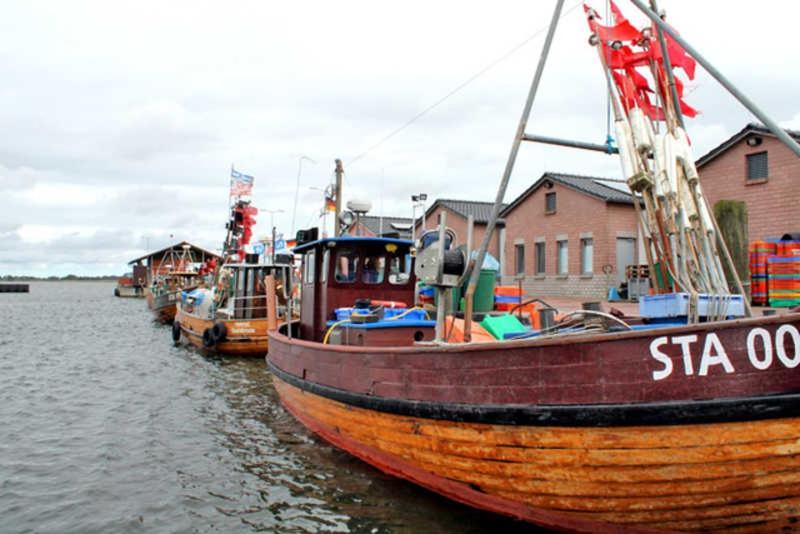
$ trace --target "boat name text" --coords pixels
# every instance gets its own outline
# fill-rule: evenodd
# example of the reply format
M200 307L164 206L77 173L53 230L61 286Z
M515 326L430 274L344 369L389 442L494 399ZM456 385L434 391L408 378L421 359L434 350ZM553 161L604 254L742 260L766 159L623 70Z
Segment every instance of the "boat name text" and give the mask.
M716 333L709 332L703 341L699 364L695 370L695 358L692 352L692 345L698 343L700 338L695 334L672 336L662 336L654 339L650 344L650 355L664 367L653 371L652 376L655 381L663 380L673 373L675 362L663 349L669 346L679 346L681 358L675 361L682 362L685 376L707 376L713 367L718 366L726 373L734 373L736 370L723 344ZM759 327L751 329L748 333L746 341L747 358L751 366L757 370L765 370L771 367L776 359L785 367L791 369L800 365L800 332L794 325L784 324L777 328L774 336L766 329Z

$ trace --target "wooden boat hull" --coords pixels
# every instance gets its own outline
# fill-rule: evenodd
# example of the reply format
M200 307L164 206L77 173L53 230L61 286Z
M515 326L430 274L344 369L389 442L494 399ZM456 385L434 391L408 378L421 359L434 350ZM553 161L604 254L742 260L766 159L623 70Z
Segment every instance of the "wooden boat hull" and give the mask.
M243 356L264 357L268 350L267 319L253 319L213 320L201 318L193 315L182 310L178 310L174 321L180 326L181 338L186 340L191 344L202 349L221 354L235 356ZM224 323L227 333L225 340L217 342L211 347L205 345L203 339L204 332L213 327L215 323Z
M147 291L146 297L149 308L154 315L156 320L164 324L169 324L174 321L177 310L177 303L180 299L180 290L155 296L151 291Z
M559 341L513 342L513 350L483 346L371 348L322 346L272 333L268 360L276 388L286 408L316 434L388 473L399 476L466 504L561 530L589 532L621 530L777 530L800 521L800 368L800 333L795 336L800 316L736 321L687 328L594 336L564 344ZM701 349L709 337L716 338L735 371L728 373L722 364L709 366L704 375L685 372L681 342L688 346L691 360L694 345L680 336L696 336ZM662 368L661 354L666 354L680 375L653 379ZM744 371L751 355L760 368L762 393L757 392L757 379ZM627 395L609 379L609 369L627 382ZM758 342L769 336L782 344L758 351ZM663 339L679 338L677 352L664 344ZM595 401L589 401L579 389L589 387ZM658 382L675 378L671 388L660 388ZM709 349L706 359L721 358L719 351ZM564 387L557 397L547 384ZM768 354L781 368L767 366Z
M114 293L116 297L125 298L143 298L145 297L143 288L139 287L118 285L115 289Z

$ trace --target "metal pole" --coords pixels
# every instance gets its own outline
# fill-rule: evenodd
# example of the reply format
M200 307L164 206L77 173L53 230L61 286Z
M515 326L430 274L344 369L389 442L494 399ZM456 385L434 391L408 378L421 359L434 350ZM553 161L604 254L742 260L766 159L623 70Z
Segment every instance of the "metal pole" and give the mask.
M524 141L568 147L600 152L608 154L618 154L619 150L615 147L611 146L564 139L538 135L530 134L525 134L522 139Z
M415 242L415 238L416 232L415 234L416 220L416 205L417 204L412 201L412 219L411 236L411 240L413 244Z
M513 170L520 145L525 133L530 112L536 95L563 6L564 0L557 0L548 31L522 114L512 145L507 163L498 189L491 216L488 221L475 263L470 274L468 287L465 296L465 311L464 342L471 342L472 299L477 285L480 269L483 263L488 246L498 218L509 180Z
M676 87L670 58L668 52L666 41L662 28L657 25L656 31L662 53L662 60L666 75L671 97L673 101L673 108L678 121L678 125L683 129L685 129L684 119L680 107L680 101ZM653 11L658 12L658 9L656 0L650 0Z
M692 56L715 79L748 110L754 115L795 154L800 158L800 145L795 141L774 121L759 108L745 95L741 92L720 72L712 65L656 14L639 0L631 0L631 2L661 29L668 34Z
M437 297L437 310L435 330L435 341L440 342L444 341L446 314L446 304L448 293L446 289L441 285L443 280L444 271L445 245L446 211L442 210L439 217L438 266L436 291Z
M335 174L336 178L335 185L335 207L334 236L337 237L341 235L339 217L341 210L342 176L344 171L341 159L335 159Z

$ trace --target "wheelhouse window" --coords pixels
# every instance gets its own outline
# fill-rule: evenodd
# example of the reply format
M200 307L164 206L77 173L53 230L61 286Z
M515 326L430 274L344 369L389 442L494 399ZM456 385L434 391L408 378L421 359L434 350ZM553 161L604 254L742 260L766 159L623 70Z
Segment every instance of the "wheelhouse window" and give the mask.
M545 257L545 242L539 242L535 244L535 252L536 274L541 275L545 274L545 264L546 266Z
M556 213L556 192L550 192L545 194L545 213L547 214Z
M557 271L559 275L564 275L568 274L568 240L558 240L557 243Z
M747 169L747 180L760 180L768 178L768 156L766 151L757 153L746 155Z
M355 251L349 250L341 250L337 252L335 278L336 282L343 283L351 283L355 281L359 262L359 256Z
M364 260L362 272L362 282L369 284L379 284L383 283L384 279L385 266L386 262L385 256L382 255L378 256L366 256Z
M304 284L313 284L315 281L315 259L316 255L314 249L305 255L304 260Z
M593 274L593 238L583 238L581 241L581 274Z
M328 274L330 259L330 249L325 249L323 254L323 258L320 275L320 282L324 284L327 282Z
M391 256L389 263L389 273L388 278L390 284L399 285L408 283L410 279L411 263L411 258L409 254Z
M525 275L525 249L524 244L516 244L515 247L515 255L516 275Z

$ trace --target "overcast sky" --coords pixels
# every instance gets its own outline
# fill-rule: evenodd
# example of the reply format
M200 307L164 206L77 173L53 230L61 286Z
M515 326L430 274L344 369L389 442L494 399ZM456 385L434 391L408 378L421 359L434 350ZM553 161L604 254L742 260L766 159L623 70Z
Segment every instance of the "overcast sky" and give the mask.
M316 222L323 195L309 187L324 187L331 179L335 157L345 161L345 198L371 198L375 215L411 216L410 194L482 200L493 199L554 4L550 1L264 2L6 2L0 20L0 274L122 274L129 258L183 238L216 250L224 237L230 164L255 177L254 203L263 210L283 209L274 216L279 229L290 234L299 157L306 155L317 163L304 162L295 224L299 228ZM800 2L661 0L671 23L725 74L782 125L800 127L800 72L796 58L796 21L800 19ZM605 140L606 100L602 75L578 1L567 1L528 131L601 143ZM686 101L703 111L688 127L698 157L754 119L699 68L696 80L688 84ZM546 170L619 178L617 158L550 147L524 145L506 199L514 198ZM537 37L396 136L358 160L352 160L405 122L538 31ZM268 233L269 215L262 213L256 236ZM618 4L638 23L633 6L622 0ZM602 14L604 1L592 3Z

